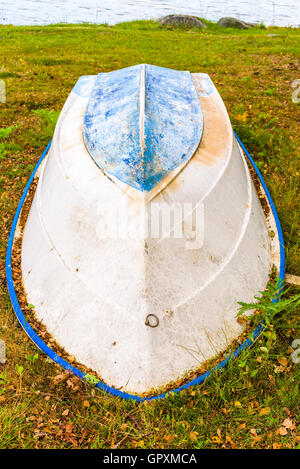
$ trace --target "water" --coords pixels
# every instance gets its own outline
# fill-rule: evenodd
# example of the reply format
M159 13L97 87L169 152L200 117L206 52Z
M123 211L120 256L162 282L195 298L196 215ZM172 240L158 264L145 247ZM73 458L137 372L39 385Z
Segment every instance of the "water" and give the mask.
M123 21L128 21L136 19L151 19L174 13L189 14L200 16L215 21L224 16L233 16L246 21L258 23L262 22L266 25L291 26L300 26L300 4L299 0L252 0L191 0L187 2L183 0L62 0L2 0L0 4L0 24L30 25L55 23L59 22L72 23L88 22L113 24Z

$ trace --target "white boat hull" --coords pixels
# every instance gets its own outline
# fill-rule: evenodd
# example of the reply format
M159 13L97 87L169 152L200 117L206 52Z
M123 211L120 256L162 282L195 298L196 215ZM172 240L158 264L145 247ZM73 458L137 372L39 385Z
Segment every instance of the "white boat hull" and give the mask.
M139 394L160 388L180 378L223 350L242 333L243 327L237 320L238 301L253 301L255 293L265 288L272 265L278 261L278 252L272 248L268 233L272 219L266 220L242 153L234 137L227 113L220 96L206 74L192 74L202 108L204 123L202 140L195 154L175 175L171 174L146 195L104 173L91 158L83 142L82 124L88 98L72 92L63 108L49 153L41 171L38 185L24 231L22 250L22 273L28 301L34 305L37 316L60 345L80 362L98 373L105 383L123 391ZM127 203L126 223L138 230L155 204L179 205L190 204L201 220L203 230L191 241L188 226L181 238L169 236L154 238L148 235L101 238L101 229L108 220L108 214L103 212L103 207L121 206Z

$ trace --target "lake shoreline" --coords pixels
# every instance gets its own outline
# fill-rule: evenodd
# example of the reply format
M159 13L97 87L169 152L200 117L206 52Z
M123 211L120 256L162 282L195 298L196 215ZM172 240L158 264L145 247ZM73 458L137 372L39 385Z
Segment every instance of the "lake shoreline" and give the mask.
M167 29L188 30L199 31L200 29L196 27L191 27L179 25L177 26L160 26L159 22L160 18L155 18L153 19L141 19L126 21L121 21L114 24L90 22L77 22L73 23L65 22L59 22L43 24L22 25L8 24L0 24L0 28L8 27L21 28L39 28L62 27L78 27L101 28L109 28L114 29L123 28L130 29L131 27L134 29L147 29L155 24L160 29ZM274 30L292 30L296 31L300 29L300 25L296 26L266 25L262 22L258 23L245 23L250 25L249 30L257 29ZM216 30L224 31L229 29L231 30L246 31L235 27L229 27L219 26L217 21L212 21L202 17L196 17L208 26Z
M16 3L11 0L3 0L0 9L0 22L4 24L12 24L24 26L64 23L71 24L78 24L82 22L116 25L120 22L142 20L154 20L170 14L191 15L217 22L222 17L228 16L237 18L242 21L252 23L263 23L268 26L272 25L300 27L300 14L295 0L285 0L284 5L278 0L262 0L259 4L254 0L244 0L237 2L237 0L218 0L214 2L210 0L191 0L188 5L180 0L164 0L158 3L152 0L136 0L134 3L128 0L121 2L114 0L102 0L100 4L97 0L75 0L71 1L65 0L56 0L53 5L53 0L44 0L40 2L36 0L20 0Z

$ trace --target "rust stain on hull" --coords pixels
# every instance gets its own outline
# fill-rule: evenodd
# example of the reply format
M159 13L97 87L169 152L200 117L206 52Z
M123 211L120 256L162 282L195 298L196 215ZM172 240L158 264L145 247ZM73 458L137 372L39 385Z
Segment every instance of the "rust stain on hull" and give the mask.
M204 128L201 142L193 158L194 161L198 162L202 165L212 165L220 158L225 159L228 155L228 151L231 150L230 145L232 134L229 118L224 106L218 94L214 93L213 95L206 97L199 97L204 117ZM195 88L199 88L199 84L194 79Z

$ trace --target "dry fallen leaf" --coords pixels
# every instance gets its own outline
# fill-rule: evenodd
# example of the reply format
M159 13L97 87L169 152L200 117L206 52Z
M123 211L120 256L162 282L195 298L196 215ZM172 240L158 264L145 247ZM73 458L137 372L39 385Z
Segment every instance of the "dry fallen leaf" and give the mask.
M244 114L238 114L236 117L236 119L242 121L242 122L246 122L247 118L247 112L242 113Z
M284 436L288 434L288 432L286 428L284 427L280 427L278 431L281 436Z
M189 435L191 440L194 441L198 440L197 439L197 435L198 437L199 433L195 431L191 431Z
M261 437L257 436L253 436L253 440L251 444L251 447L254 447L256 443L260 441L261 439Z
M217 431L217 435L219 436L214 436L211 438L213 442L220 444L222 444L223 443L221 433L219 428Z
M236 449L236 445L235 444L232 440L229 434L226 434L226 443L229 443L232 449Z
M85 400L83 402L83 406L86 407L90 407L90 405L89 401Z
M270 413L270 409L271 411L270 407L265 407L267 408L262 408L259 413L260 416L269 415Z
M138 441L133 441L133 444L136 449L138 447L143 448L145 444L144 441L145 440L142 440ZM163 447L165 446L161 445L162 448L165 448Z
M71 422L67 423L65 427L66 433L71 433L73 428L73 426Z
M282 425L288 429L293 430L294 430L296 426L295 427L295 423L290 419L289 418L285 419Z
M271 384L275 386L276 382L274 376L269 374L268 376L269 380L271 383Z
M169 443L173 441L174 437L171 435L165 435L163 438L165 441Z
M279 357L277 360L279 364L285 367L287 366L287 359L284 357Z

